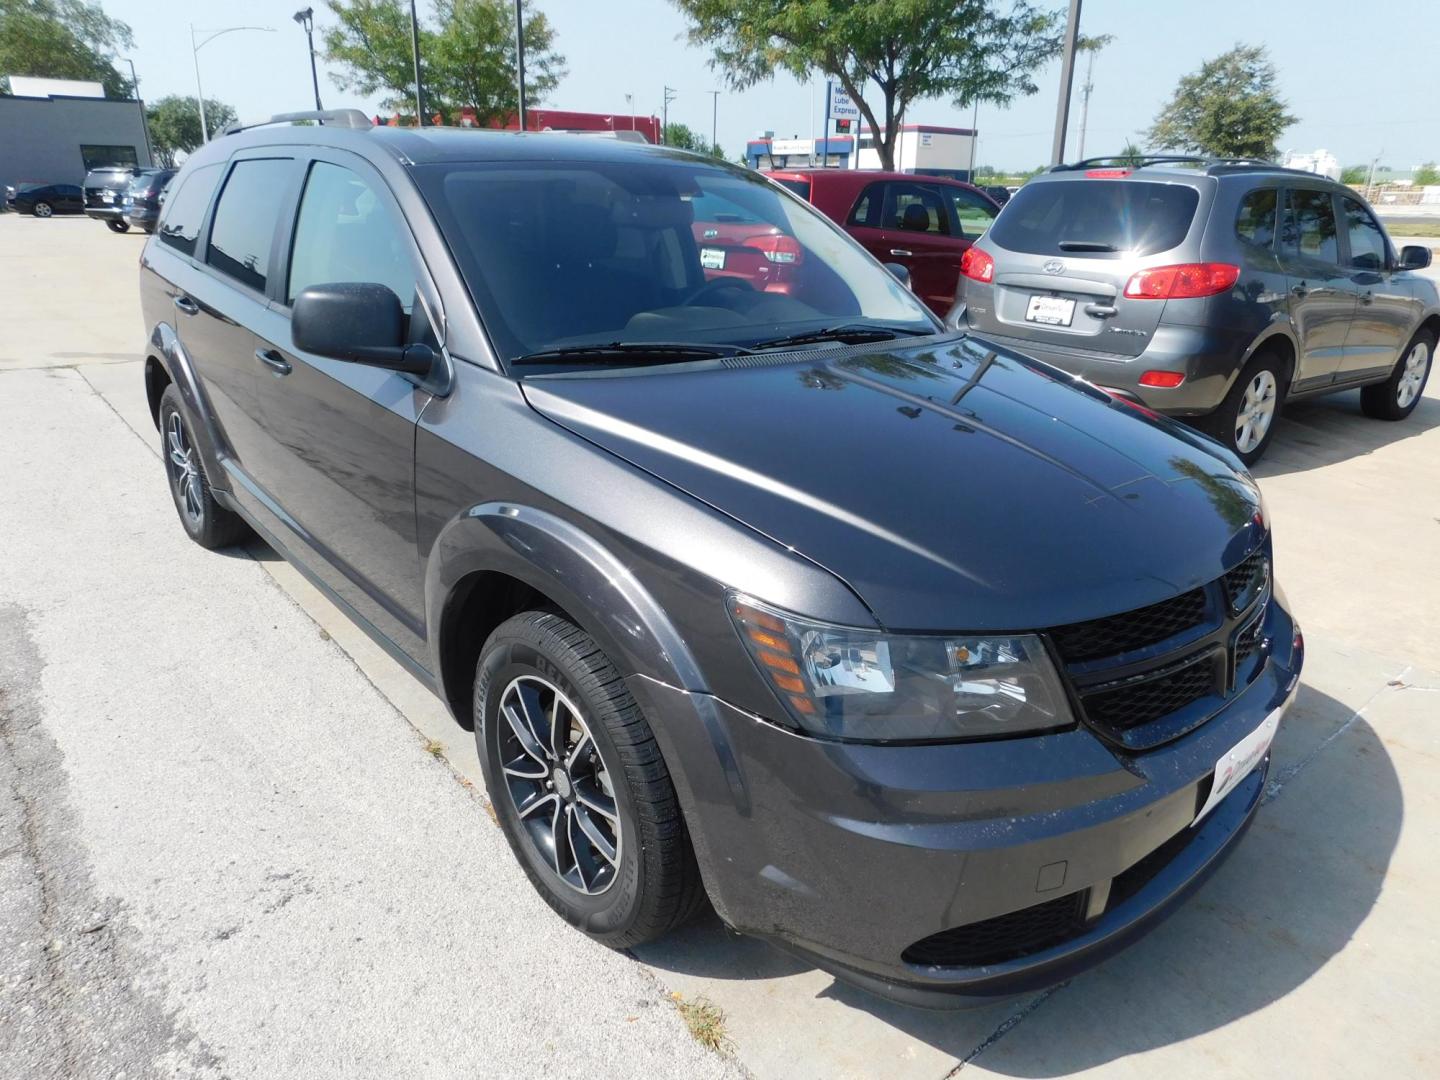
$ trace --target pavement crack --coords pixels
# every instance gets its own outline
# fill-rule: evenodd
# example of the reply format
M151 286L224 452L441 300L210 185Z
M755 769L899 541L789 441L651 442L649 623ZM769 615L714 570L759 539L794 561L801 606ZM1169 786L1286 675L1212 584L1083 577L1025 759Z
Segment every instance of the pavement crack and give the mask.
M1027 1002L1003 1021L984 1039L960 1059L959 1063L947 1074L944 1080L951 1080L959 1075L965 1067L998 1042L1006 1035L1041 1007L1055 994L1069 985L1068 980L1043 991Z

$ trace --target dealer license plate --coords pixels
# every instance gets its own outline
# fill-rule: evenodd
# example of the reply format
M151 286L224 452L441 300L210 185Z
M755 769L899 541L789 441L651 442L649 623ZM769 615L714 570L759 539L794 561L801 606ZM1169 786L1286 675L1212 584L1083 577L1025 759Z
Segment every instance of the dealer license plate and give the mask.
M1027 321L1048 325L1070 326L1073 320L1075 300L1056 296L1034 295L1029 298L1025 317Z
M726 254L723 249L709 248L700 248L700 261L702 268L716 270L725 268Z
M1289 704L1288 699L1285 704L1272 711L1257 728L1241 740L1216 763L1210 795L1196 816L1194 823L1198 823L1241 783L1263 760L1272 743L1283 715Z

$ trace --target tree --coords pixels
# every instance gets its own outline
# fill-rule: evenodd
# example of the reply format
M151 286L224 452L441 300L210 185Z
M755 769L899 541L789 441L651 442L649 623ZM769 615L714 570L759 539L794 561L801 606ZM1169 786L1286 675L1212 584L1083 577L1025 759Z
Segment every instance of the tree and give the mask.
M718 144L712 144L699 133L682 123L674 122L665 125L663 141L665 145L709 155L725 161L725 155Z
M1344 185L1357 186L1366 183L1370 167L1363 165L1354 165L1343 168L1340 180Z
M1440 172L1437 168L1436 162L1430 161L1419 166L1413 173L1412 181L1415 186L1430 186L1440 184Z
M121 74L110 59L118 50L134 46L129 25L106 15L98 4L79 0L0 0L0 74L102 82L107 97L124 98L134 91L129 79Z
M1198 72L1182 77L1171 101L1161 110L1147 136L1154 148L1225 157L1273 159L1277 156L1276 141L1281 133L1296 120L1276 91L1276 72L1263 46L1238 45L1230 51L1203 64Z
M168 168L175 168L177 153L190 153L204 143L198 106L194 97L169 95L154 102L147 107L146 113L153 148L158 164ZM234 110L224 103L211 99L205 99L206 121L213 132L218 132L237 118Z
M463 108L473 109L478 122L503 121L517 111L514 5L507 0L433 0L433 28L428 22L420 27L424 115L440 114L447 122L457 121ZM353 89L367 95L383 93L382 105L389 110L409 113L414 111L414 78L408 5L399 0L329 0L329 6L339 23L322 34L326 57L347 70L333 79L341 89ZM524 20L527 103L538 103L553 91L565 73L565 58L553 50L555 34L545 15L526 2Z
M689 19L688 41L712 49L711 66L722 70L732 89L746 89L784 70L803 80L817 69L836 79L856 103L875 136L882 169L893 169L899 130L910 105L922 100L948 96L959 107L981 102L1003 104L1037 90L1030 73L1060 50L1063 21L1058 13L1039 10L1027 0L1013 0L1002 14L998 0L671 0ZM878 115L863 95L867 89L883 103Z

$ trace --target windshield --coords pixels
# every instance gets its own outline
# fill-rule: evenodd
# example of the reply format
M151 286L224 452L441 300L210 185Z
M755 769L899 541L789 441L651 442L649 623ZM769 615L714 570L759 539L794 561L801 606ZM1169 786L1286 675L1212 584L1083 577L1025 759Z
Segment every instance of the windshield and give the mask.
M496 347L505 359L578 346L655 342L745 347L842 323L891 327L902 333L930 333L939 328L912 294L829 221L759 177L726 166L657 157L646 161L453 163L416 168L417 180L450 243Z

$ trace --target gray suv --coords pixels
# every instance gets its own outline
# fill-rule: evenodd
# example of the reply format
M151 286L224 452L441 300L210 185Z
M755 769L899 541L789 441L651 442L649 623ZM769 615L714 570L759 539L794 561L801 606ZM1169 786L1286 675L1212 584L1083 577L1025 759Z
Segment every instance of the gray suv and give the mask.
M1396 421L1410 415L1423 391L1440 327L1436 283L1412 272L1430 265L1429 249L1406 246L1398 256L1374 214L1351 189L1318 176L1260 162L1164 157L1123 164L1103 158L1058 167L1026 184L965 257L949 324L1029 354L1160 412L1185 419L1216 437L1248 465L1261 458L1273 433L1273 417L1286 400L1359 386L1367 415Z

